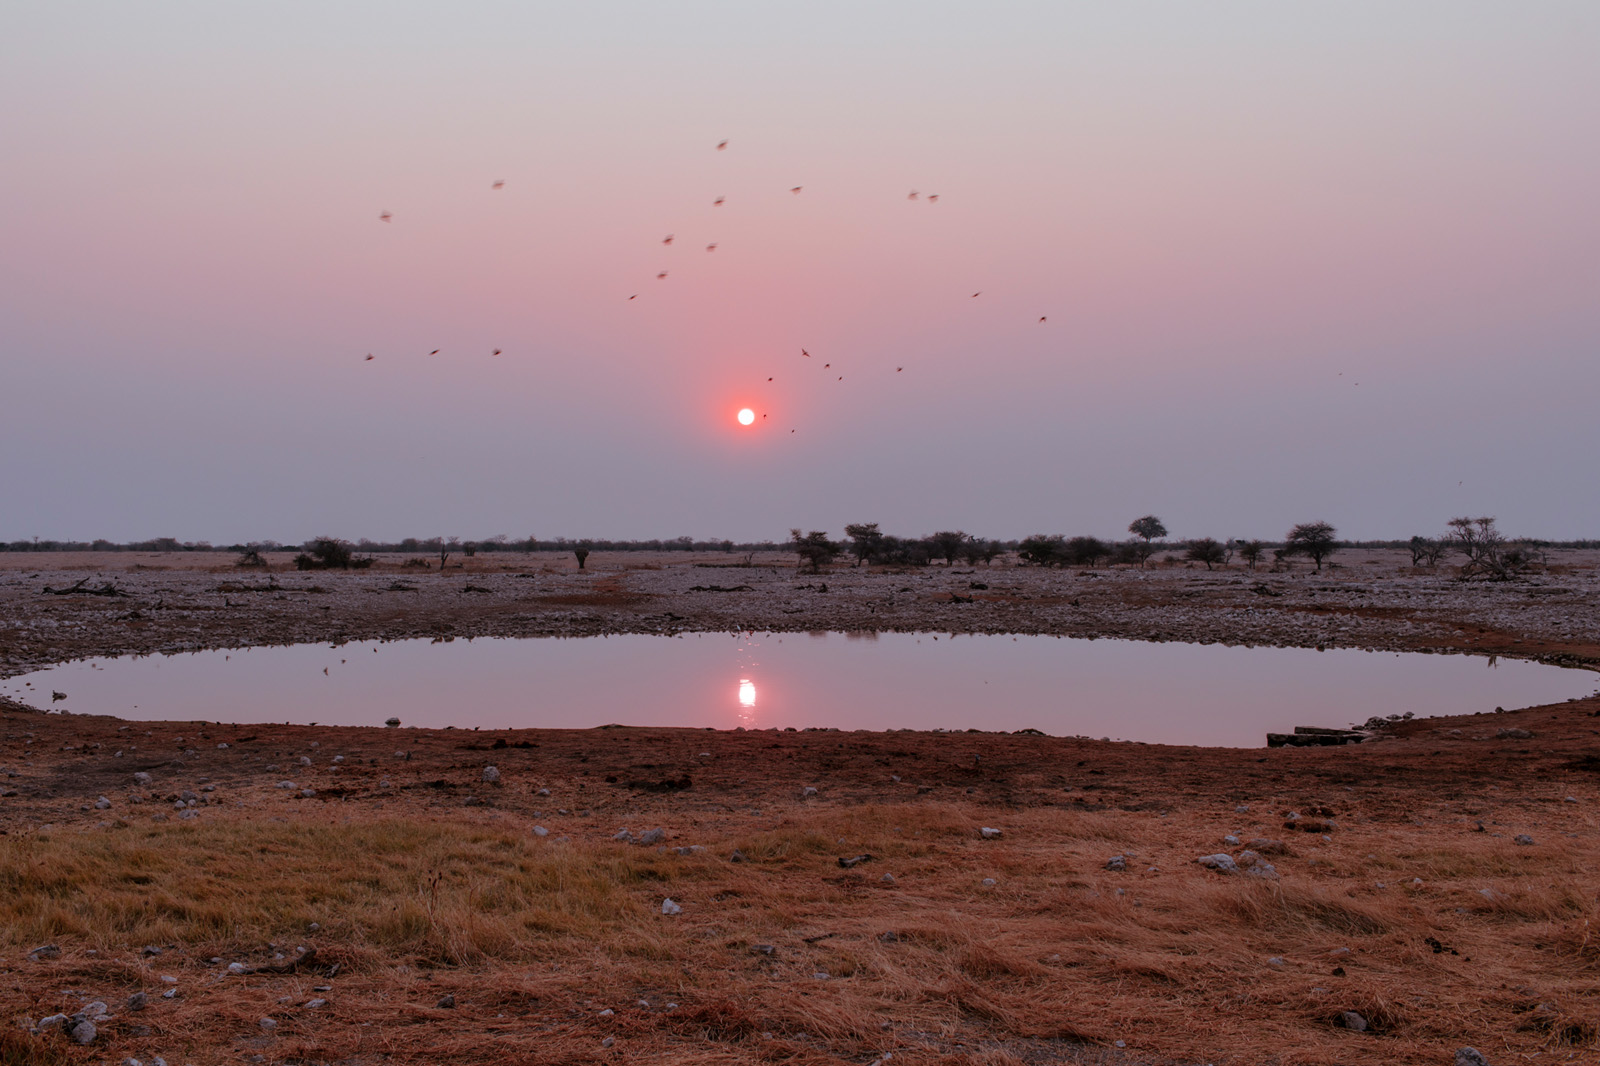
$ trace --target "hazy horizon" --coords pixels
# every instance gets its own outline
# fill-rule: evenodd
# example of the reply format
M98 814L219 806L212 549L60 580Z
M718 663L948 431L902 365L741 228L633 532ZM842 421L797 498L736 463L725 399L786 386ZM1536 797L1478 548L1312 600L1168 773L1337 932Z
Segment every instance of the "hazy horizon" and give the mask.
M0 391L9 401L0 430L0 540L177 537L225 544L271 535L769 539L866 520L907 536L951 527L1002 539L1042 532L1120 537L1130 519L1154 511L1177 537L1281 537L1293 523L1327 519L1349 540L1438 535L1455 515L1496 515L1505 533L1561 540L1600 536L1592 460L1600 443L1600 137L1600 8L1588 3L1220 4L803 5L283 4L248 10L165 1L143 6L13 4L0 20ZM732 417L744 405L764 416L743 430Z

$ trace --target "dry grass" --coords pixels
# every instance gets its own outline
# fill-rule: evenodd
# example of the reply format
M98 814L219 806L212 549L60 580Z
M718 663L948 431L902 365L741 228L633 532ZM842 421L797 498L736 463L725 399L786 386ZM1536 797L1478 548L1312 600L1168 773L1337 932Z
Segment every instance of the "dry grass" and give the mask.
M1493 872L1497 898L1489 901L1465 884L1367 893L1348 878L1304 872L1278 883L1219 877L1191 867L1158 874L1108 874L1068 855L1104 851L1107 838L1154 853L1154 834L1187 836L1193 827L1144 817L1013 811L1004 843L975 840L973 812L957 805L877 806L796 811L769 829L706 839L707 852L686 856L606 842L558 842L476 824L419 818L285 824L257 818L0 837L0 953L56 941L66 953L49 988L80 984L108 1002L153 982L152 964L180 976L185 998L139 1017L153 1032L142 1039L112 1025L116 1049L183 1049L206 1061L259 1040L258 1017L277 1017L274 1056L328 1061L382 1053L394 1061L586 1061L609 1035L630 1059L682 1062L858 1061L898 1048L896 1061L994 1063L1093 1060L1117 1038L1159 1054L1113 1061L1438 1062L1439 1048L1497 1030L1526 1048L1594 1055L1600 970L1594 885L1579 854L1556 849L1515 877L1480 836L1408 853L1417 869ZM208 957L259 963L304 943L341 968L330 1008L306 1011L313 974L219 978ZM13 1017L77 1005L14 991L5 995ZM36 1041L12 1034L0 1062L48 1062ZM143 944L180 945L149 965L136 957ZM1349 1009L1368 1018L1367 1035L1337 1026ZM842 871L834 857L863 851L874 861ZM675 919L658 913L668 894L686 907ZM431 1006L447 990L458 997L455 1011ZM750 861L725 861L736 846Z

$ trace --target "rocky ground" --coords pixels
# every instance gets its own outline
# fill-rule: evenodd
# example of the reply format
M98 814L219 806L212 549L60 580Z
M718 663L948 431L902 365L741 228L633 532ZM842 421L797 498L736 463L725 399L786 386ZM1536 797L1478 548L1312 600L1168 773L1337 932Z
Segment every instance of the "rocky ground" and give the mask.
M1469 1044L1491 1062L1600 1062L1600 698L1547 707L1398 723L1364 745L1316 749L1203 749L990 733L869 733L637 729L478 731L129 722L0 703L0 1063L271 1063L598 1062L1262 1064L1449 1063ZM352 637L841 628L1007 631L1510 654L1592 665L1600 655L1594 559L1575 557L1525 583L1482 587L1411 569L1394 556L1350 554L1324 573L1036 571L1006 567L894 573L699 567L712 559L595 557L580 575L566 559L475 557L463 571L246 572L161 558L0 568L1 663L13 673L72 656ZM83 579L127 597L45 594Z
M593 555L582 572L567 555L506 553L451 560L447 570L406 567L402 557L385 557L368 571L294 572L287 554L271 556L271 571L239 569L223 554L0 554L0 677L73 658L315 641L450 636L565 636L696 631L870 630L969 633L1033 633L1261 645L1350 647L1505 655L1600 666L1600 552L1556 552L1549 570L1515 582L1460 582L1452 567L1414 568L1402 551L1348 551L1318 574L1303 561L1287 572L1217 570L1179 564L1134 568L1040 570L1001 559L993 567L857 568L839 564L815 575L795 569L791 556L744 557L687 553Z

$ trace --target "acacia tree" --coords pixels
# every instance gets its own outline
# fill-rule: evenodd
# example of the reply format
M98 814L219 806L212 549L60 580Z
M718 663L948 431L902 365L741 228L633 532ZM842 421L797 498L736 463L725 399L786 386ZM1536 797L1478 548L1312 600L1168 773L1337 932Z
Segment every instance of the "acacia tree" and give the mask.
M1167 536L1168 532L1161 520L1156 515L1146 515L1135 520L1128 526L1128 531L1144 543L1135 546L1139 562L1142 568L1153 551L1153 541Z
M856 557L858 566L877 557L884 536L879 528L879 523L848 524L845 528L846 536L850 538L850 552Z
M1526 545L1508 542L1496 527L1496 520L1492 517L1469 518L1461 517L1450 520L1450 542L1469 559L1460 572L1463 578L1481 574L1497 580L1505 580L1539 562L1539 553Z
M840 552L840 546L829 540L825 531L812 531L805 533L795 527L791 532L791 546L798 556L801 564L810 563L813 573L818 573L822 564L830 562Z
M1303 554L1313 559L1316 571L1320 572L1322 560L1338 550L1335 527L1323 521L1295 525L1285 539L1285 554Z
M1207 537L1194 540L1189 543L1185 557L1189 560L1204 563L1208 571L1213 569L1214 564L1224 563L1226 554L1223 545L1213 538Z

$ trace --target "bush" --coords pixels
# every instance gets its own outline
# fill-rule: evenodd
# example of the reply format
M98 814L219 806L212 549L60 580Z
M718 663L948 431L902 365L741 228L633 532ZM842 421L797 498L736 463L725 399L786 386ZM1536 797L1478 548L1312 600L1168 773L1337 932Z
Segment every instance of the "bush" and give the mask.
M1259 540L1249 540L1251 541L1240 542L1237 550L1241 558L1246 564L1248 569L1254 571L1267 546Z
M308 545L308 551L295 556L294 562L297 570L363 569L371 566L373 561L370 557L359 559L354 558L351 546L338 538L318 537Z
M241 552L235 563L236 567L264 569L268 568L268 563L260 548L253 546L249 546Z
M968 536L964 532L959 531L942 531L932 534L927 540L931 556L945 559L948 565L954 565L956 559L961 553Z
M1113 552L1110 545L1092 536L1075 536L1066 541L1063 547L1063 559L1065 564L1094 567L1098 561L1108 558Z
M1447 551L1450 545L1449 541L1418 536L1413 536L1408 543L1413 566L1425 565L1429 567L1435 566Z
M1063 564L1065 560L1065 538L1060 535L1035 534L1023 539L1018 548L1018 555L1023 563L1048 567Z

